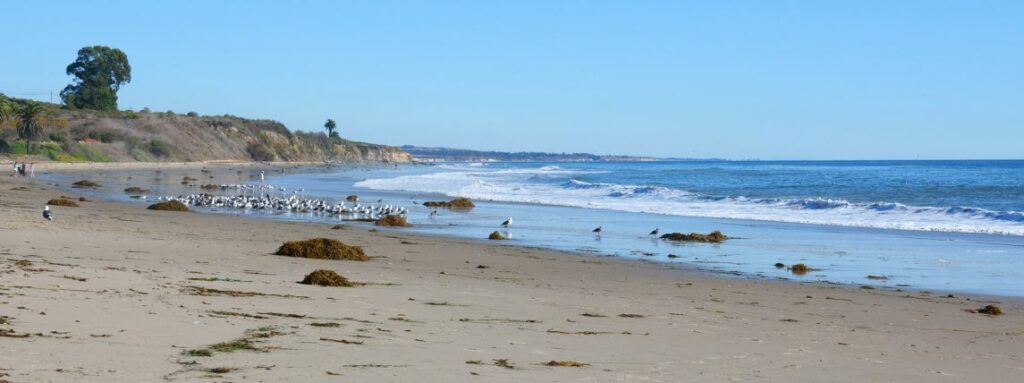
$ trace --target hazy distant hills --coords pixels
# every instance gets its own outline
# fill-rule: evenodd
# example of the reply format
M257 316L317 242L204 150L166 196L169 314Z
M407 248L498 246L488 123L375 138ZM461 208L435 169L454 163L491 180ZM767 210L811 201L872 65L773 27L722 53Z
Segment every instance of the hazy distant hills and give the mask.
M648 157L617 155L599 155L587 153L556 153L534 152L513 152L483 151L438 147L425 147L406 145L400 148L410 154L418 161L431 162L494 162L498 161L509 162L583 162L614 161L659 161L660 159L652 157Z

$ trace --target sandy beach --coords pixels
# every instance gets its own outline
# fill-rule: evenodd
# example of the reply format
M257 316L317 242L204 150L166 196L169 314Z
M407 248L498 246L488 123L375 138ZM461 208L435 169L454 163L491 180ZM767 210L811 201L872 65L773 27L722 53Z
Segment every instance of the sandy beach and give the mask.
M334 230L330 225L284 222L208 214L150 211L139 205L99 201L79 202L80 207L54 207L55 222L44 221L39 213L48 199L76 194L6 174L0 178L0 200L5 218L0 221L0 334L0 382L42 382L257 381L267 382L404 381L650 381L843 381L1016 382L1024 375L1024 306L1019 299L907 291L723 277L671 265L408 234L357 224ZM303 259L271 255L284 241L324 237L363 247L372 260L364 262ZM318 287L296 283L315 269L329 269L365 285L354 287ZM994 316L968 312L992 303L1005 314ZM551 362L578 362L577 366L550 366Z

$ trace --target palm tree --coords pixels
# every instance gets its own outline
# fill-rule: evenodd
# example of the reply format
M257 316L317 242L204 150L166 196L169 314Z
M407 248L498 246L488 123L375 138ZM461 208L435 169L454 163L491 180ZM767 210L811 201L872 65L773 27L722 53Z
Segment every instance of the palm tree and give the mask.
M339 136L337 132L335 131L336 127L336 122L332 119L328 119L324 125L328 132L328 136L331 137L337 137Z
M18 137L26 141L26 152L31 154L31 144L34 139L41 135L42 131L41 121L40 121L43 110L42 106L38 103L34 102L29 102L22 107L17 113L18 122L17 127L17 131Z

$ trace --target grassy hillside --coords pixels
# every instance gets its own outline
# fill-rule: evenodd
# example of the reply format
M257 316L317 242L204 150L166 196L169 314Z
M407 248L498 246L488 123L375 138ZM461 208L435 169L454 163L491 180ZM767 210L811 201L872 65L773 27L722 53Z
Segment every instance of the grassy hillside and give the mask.
M234 116L200 116L193 113L154 112L69 110L58 105L43 103L43 136L33 143L31 153L28 153L26 142L18 139L14 121L8 121L0 126L0 155L15 156L31 155L58 161L189 161L216 160L294 161L369 161L404 162L412 160L408 154L394 147L329 138L323 133L293 132L277 121L247 119ZM27 100L9 99L16 107Z

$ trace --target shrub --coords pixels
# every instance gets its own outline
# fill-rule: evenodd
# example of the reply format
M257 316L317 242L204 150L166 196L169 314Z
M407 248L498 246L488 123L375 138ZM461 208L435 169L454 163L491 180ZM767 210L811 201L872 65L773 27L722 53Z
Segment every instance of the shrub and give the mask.
M161 157L169 157L171 154L171 150L170 146L166 143L156 139L152 139L149 144L148 147L149 152L156 156Z
M370 260L361 247L347 245L340 241L326 238L316 238L300 241L290 241L282 244L274 254L278 255L304 258L367 261Z
M175 200L171 200L150 205L147 209L151 210L168 211L177 211L186 212L190 211L187 205L179 201Z
M388 215L374 222L374 224L378 226L397 227L405 227L410 226L407 221L405 217L398 215Z
M47 202L47 205L59 206L68 207L80 207L75 201L67 199L60 198L58 199L52 199Z
M188 118L189 117L199 117L198 113L193 111L191 111L187 113Z
M717 230L707 234L695 233L685 234L676 232L667 234L661 236L661 239L674 241L697 242L720 243L730 238Z
M305 276L303 280L298 283L302 284L322 286L343 287L351 287L356 285L344 277L331 270L319 269Z
M493 231L488 237L488 239L493 240L507 240L508 238L503 235L498 231Z
M273 161L275 158L274 154L264 143L252 142L247 147L247 151L251 158L255 161Z

